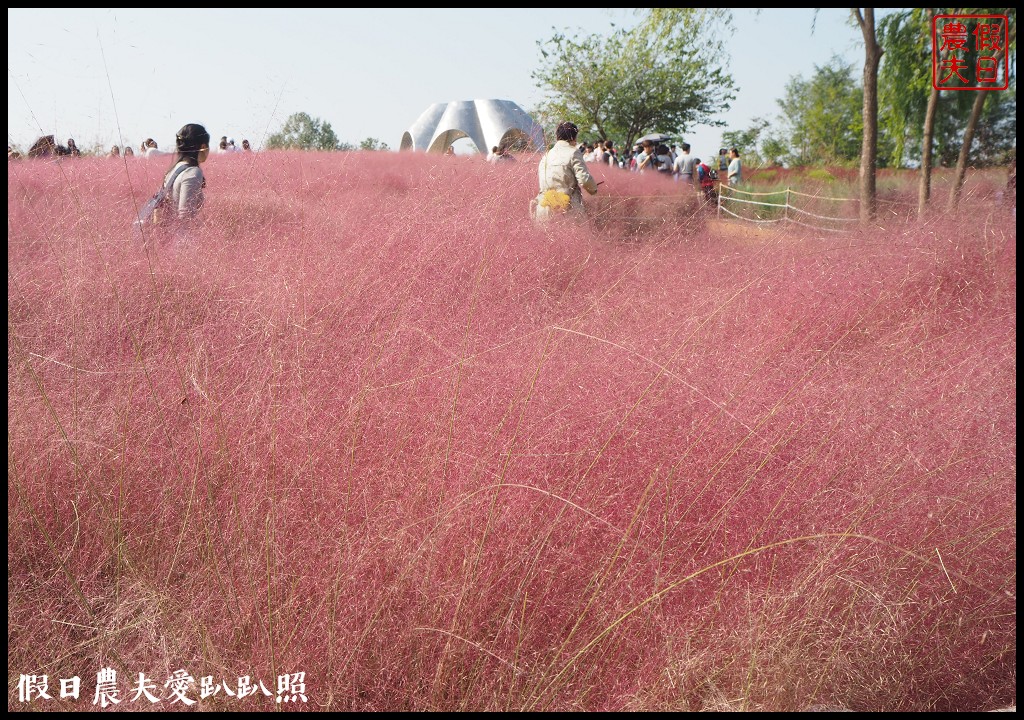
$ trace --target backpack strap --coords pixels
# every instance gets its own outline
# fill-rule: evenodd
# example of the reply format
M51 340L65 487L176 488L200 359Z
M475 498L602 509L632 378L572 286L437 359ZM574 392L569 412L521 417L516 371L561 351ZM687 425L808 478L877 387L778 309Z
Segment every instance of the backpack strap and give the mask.
M177 165L165 180L164 184L164 188L169 192L173 189L173 185L178 175L190 166L188 163L182 162Z

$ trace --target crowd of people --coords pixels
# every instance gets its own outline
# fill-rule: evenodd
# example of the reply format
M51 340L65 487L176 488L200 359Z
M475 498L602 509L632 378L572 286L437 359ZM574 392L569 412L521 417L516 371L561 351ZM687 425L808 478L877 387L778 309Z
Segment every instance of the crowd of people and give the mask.
M52 134L39 137L26 153L31 158L80 157L82 153L73 138L68 138L65 144L59 143ZM176 151L160 149L156 139L147 138L141 142L137 153L131 146L114 144L105 154L109 157L118 159L137 156L147 158L176 155ZM216 153L253 152L249 139L243 139L240 147L236 146L234 138L223 135ZM8 160L15 160L23 157L23 153L9 143L8 150ZM96 154L104 154L102 150Z
M620 153L615 149L613 141L608 140L581 144L579 148L585 162L607 164L613 167L641 173L648 171L662 173L676 181L686 182L699 187L706 186L702 173L707 173L708 179L726 184L735 185L742 183L742 167L738 148L728 150L721 148L717 157L706 161L692 155L690 143L671 144L647 139L636 142L630 150Z
M80 156L81 152L73 139L68 139L66 145L57 142L54 135L46 135L40 137L29 149L27 153L28 157L35 158L70 156ZM22 153L9 144L8 155L9 160L22 158Z
M733 187L742 184L742 165L738 148L720 149L718 156L709 163L691 154L691 144L668 145L650 138L637 142L630 150L620 154L610 140L593 143L577 144L578 128L572 122L564 122L556 129L556 142L539 162L539 194L531 201L530 214L536 221L544 221L563 213L583 217L583 191L596 195L597 184L590 173L588 164L605 164L635 173L653 172L678 182L687 184L708 203L716 202L719 183ZM487 160L494 162L496 147Z
M222 136L220 140L216 151L218 154L238 152L252 152L250 143L248 139L242 139L241 146L237 146L234 137Z

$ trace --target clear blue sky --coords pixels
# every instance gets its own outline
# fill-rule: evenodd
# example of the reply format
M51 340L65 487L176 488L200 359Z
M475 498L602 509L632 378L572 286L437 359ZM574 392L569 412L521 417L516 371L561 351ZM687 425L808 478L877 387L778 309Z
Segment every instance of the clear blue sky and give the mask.
M434 102L495 98L512 100L528 111L543 97L531 77L541 58L537 43L561 31L573 35L609 32L612 25L633 27L638 19L631 9L326 9L8 9L8 140L25 150L38 136L54 133L61 142L73 136L82 148L128 144L137 149L144 138L153 136L164 149L171 147L176 129L188 122L204 123L213 137L247 138L257 147L293 113L304 112L330 124L340 140L354 144L372 136L397 150L403 133ZM727 39L727 65L740 89L731 109L722 116L732 130L746 129L758 117L775 118L785 85L795 74L807 77L837 54L861 68L864 52L859 30L849 24L847 9L801 9L734 10L735 32ZM718 153L722 128L696 127L684 135L697 155Z

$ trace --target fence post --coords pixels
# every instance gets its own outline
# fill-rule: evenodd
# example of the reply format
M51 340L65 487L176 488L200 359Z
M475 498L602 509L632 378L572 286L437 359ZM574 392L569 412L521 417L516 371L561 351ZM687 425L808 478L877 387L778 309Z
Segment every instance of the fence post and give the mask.
M785 198L784 216L783 221L788 220L788 212L790 205L790 188L791 187L787 186Z

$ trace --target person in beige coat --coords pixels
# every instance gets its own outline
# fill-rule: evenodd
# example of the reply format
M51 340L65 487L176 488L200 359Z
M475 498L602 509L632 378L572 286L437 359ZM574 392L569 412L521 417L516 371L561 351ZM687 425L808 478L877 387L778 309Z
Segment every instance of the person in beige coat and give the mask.
M581 151L577 146L578 127L570 122L563 122L556 128L556 142L540 161L538 172L540 193L531 202L531 216L538 221L545 221L555 216L566 214L578 218L584 217L585 210L583 202L582 189L592 195L597 193L597 184L589 172Z

